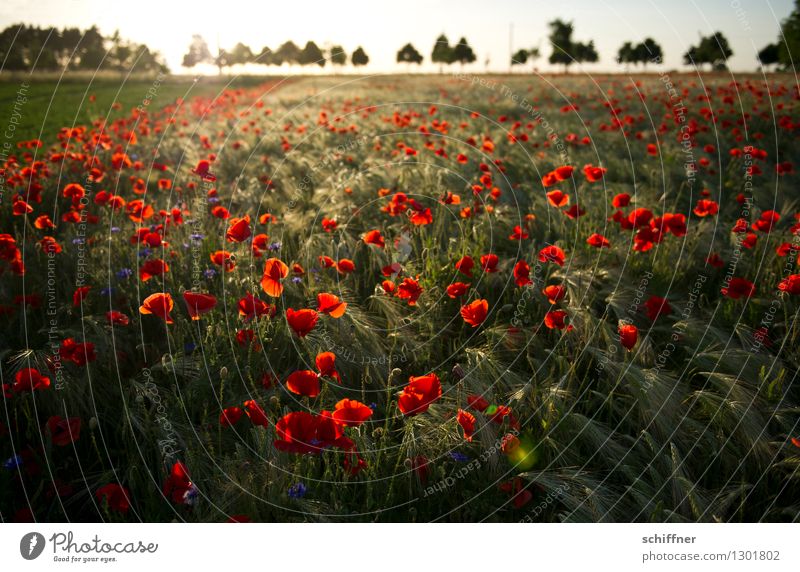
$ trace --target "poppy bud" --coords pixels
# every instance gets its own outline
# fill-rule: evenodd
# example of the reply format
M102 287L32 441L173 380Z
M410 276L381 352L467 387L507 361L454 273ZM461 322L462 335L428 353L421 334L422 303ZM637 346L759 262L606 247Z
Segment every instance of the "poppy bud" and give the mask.
M454 377L455 377L457 381L464 379L465 375L465 373L463 369L460 365L461 364L456 364L452 369L452 373Z
M227 379L228 375L228 367L224 366L219 370L219 375L220 379L224 380Z
M98 424L98 421L96 417L91 417L89 421L89 428L92 430L96 429Z

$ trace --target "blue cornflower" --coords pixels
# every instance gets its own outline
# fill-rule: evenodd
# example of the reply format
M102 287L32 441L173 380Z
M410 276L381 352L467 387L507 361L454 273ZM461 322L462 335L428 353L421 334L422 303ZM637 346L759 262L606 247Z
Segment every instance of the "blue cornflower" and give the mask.
M3 467L8 470L12 470L17 468L23 464L23 458L19 454L8 459L3 463Z
M281 242L272 242L267 248L271 251L276 251L280 250L282 245Z
M217 274L216 270L212 268L209 268L205 270L203 274L204 274L205 278L209 279L213 279L216 275Z
M200 233L194 233L190 235L190 238L195 241L202 241L204 237L204 235Z
M462 453L455 451L451 451L449 454L451 458L457 462L466 462L470 460L470 457Z
M196 504L198 497L198 491L197 487L192 483L188 489L183 496L184 503L190 506L194 506Z
M133 271L131 269L127 268L123 268L116 272L116 277L120 280L126 279L132 276L133 275Z
M304 497L307 491L307 487L301 482L299 482L288 488L288 494L290 498L298 499Z
M114 288L108 287L101 290L100 293L103 296L108 296L114 293Z
M189 354L193 352L196 348L197 347L195 343L191 342L187 342L184 346L184 349L185 353Z
M291 279L291 280L294 284L298 284L302 282L302 278L298 276L296 276Z
M144 258L148 256L152 253L151 249L147 248L144 248L139 251L138 255L140 258Z
M120 232L121 228L119 227L114 226L110 228L110 231L114 233Z

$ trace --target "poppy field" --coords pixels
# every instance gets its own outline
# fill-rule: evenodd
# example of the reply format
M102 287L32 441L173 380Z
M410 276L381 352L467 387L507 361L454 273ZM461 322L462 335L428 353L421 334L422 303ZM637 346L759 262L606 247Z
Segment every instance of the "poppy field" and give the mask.
M3 398L0 420L0 518L4 521L218 522L489 521L534 522L724 522L795 521L800 513L800 347L798 341L800 218L800 94L793 76L779 74L479 75L457 73L426 76L292 77L161 98L158 83L132 86L110 116L106 99L87 121L70 121L22 139L6 128L0 136L0 364ZM6 105L5 128L34 110L19 97Z

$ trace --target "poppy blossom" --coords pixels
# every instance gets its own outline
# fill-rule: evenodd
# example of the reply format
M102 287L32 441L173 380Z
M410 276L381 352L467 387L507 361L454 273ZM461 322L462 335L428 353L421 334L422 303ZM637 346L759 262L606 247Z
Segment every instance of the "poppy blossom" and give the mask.
M192 173L198 175L203 181L212 182L216 182L216 176L210 172L210 161L203 159L199 161L194 169L192 169Z
M456 270L467 276L471 278L473 277L472 270L474 266L474 262L472 258L468 256L463 256L455 265Z
M288 274L289 270L287 264L276 258L271 258L266 261L263 275L261 281L262 288L270 297L279 297L283 291L283 286L282 281Z
M91 288L91 286L81 286L83 287L76 288L73 294L73 306L77 307L82 305L82 302L86 299Z
M694 209L693 210L694 214L700 217L713 216L719 212L719 205L715 201L706 199L699 199Z
M50 387L51 383L50 379L41 375L41 374L36 368L26 368L19 371L15 374L13 388L14 392L32 391L41 390Z
M79 366L84 366L88 363L96 360L95 345L91 342L77 342L72 338L68 338L63 340L59 348L59 355L62 361L67 361Z
M792 274L781 280L777 287L780 291L785 292L792 295L800 295L800 274Z
M334 318L339 318L344 315L347 307L347 303L342 301L335 295L327 293L321 293L317 295L317 300L318 306L317 311L321 313L326 314Z
M167 324L172 324L174 323L170 314L173 308L174 303L170 294L166 293L156 293L146 297L139 309L140 313L145 315L152 314L164 319Z
M396 297L406 300L409 306L415 306L418 299L424 290L420 285L418 280L407 277L397 287Z
M262 300L254 296L250 293L248 293L238 301L237 305L239 315L243 317L247 322L259 317L266 316L273 317L277 311L276 307L268 304Z
M385 246L385 241L381 234L379 230L371 230L364 234L363 239L364 243L368 245L373 245L383 249Z
M310 397L315 397L319 395L320 391L320 385L319 376L316 372L309 370L296 371L289 375L286 382L287 389L299 395Z
M488 254L480 256L480 263L483 270L487 273L494 273L500 271L497 267L499 260L498 256L494 254Z
M441 383L438 376L432 373L424 376L412 377L409 378L409 384L403 389L398 398L398 406L401 412L405 415L414 415L426 412L431 404L439 398L442 394Z
M565 259L565 252L559 247L552 244L541 249L538 254L538 260L543 263L548 262L553 262L559 266L563 266Z
M239 243L243 242L252 235L250 227L250 219L248 215L243 218L237 218L231 219L231 223L226 232L226 241L231 242Z
M239 422L243 415L244 415L244 411L239 407L228 407L223 410L220 415L219 421L221 426L225 427L229 427L234 425Z
M529 238L529 234L523 230L520 225L516 225L513 230L512 234L509 237L510 240L523 240Z
M253 400L248 400L243 403L244 411L253 425L266 427L269 426L269 421L262 407Z
M169 267L167 263L160 259L149 259L140 267L139 272L140 279L145 282L154 277L162 276L169 271Z
M113 325L128 326L130 322L130 318L125 314L121 312L111 310L113 311L106 312L106 317L109 323Z
M318 314L315 310L307 309L295 310L289 307L286 312L286 317L289 325L298 337L304 337L313 330L318 320Z
M446 288L446 292L449 297L454 299L465 295L469 288L470 284L460 282L456 282L451 284Z
M210 312L216 305L217 301L216 297L210 294L196 293L188 291L183 292L183 298L190 316L193 321L199 320L201 315Z
M648 316L651 321L655 321L659 317L663 315L668 315L672 313L672 309L667 299L653 295L644 304Z
M574 326L566 324L567 312L563 310L553 310L545 313L544 322L545 326L551 329L564 330L571 331Z
M465 322L473 327L477 327L485 321L488 313L488 301L484 299L480 299L464 306L460 309L460 313Z
M112 483L101 487L95 492L95 496L99 502L105 501L109 509L123 514L127 513L130 508L130 495L127 489L118 484Z
M315 364L319 372L319 375L329 377L340 380L340 376L335 367L335 361L336 357L333 352L322 352L315 357Z
M193 484L189 476L187 468L181 461L174 463L169 475L165 481L163 488L163 494L177 504L187 504L189 493L193 488Z
M482 396L473 394L467 396L467 401L469 408L477 411L482 412L486 410L491 404Z
M565 297L566 293L566 288L562 285L549 285L542 290L542 292L548 300L550 304L556 304Z
M336 262L336 267L337 271L341 274L346 274L351 273L355 271L355 264L352 260L348 259L341 259Z
M75 417L66 419L56 415L49 418L46 424L48 430L51 436L52 443L57 446L66 446L78 440L80 436L81 424L81 418Z
M471 442L475 429L476 419L474 415L466 411L459 409L457 412L456 418L458 423L462 428L464 437L467 442Z
M631 324L619 324L618 330L621 345L629 351L636 345L638 338L638 328Z
M556 208L560 208L568 205L570 200L569 195L565 193L560 190L553 190L546 193L547 199L551 206Z
M743 297L748 298L753 296L756 291L755 285L750 281L743 278L735 277L730 279L727 286L721 289L722 294L732 299L739 299Z
M220 250L215 252L210 255L210 259L215 265L222 266L226 272L230 272L234 270L235 266L235 257L229 252Z
M356 400L347 399L343 399L336 403L332 416L335 421L342 425L350 427L357 427L363 423L372 416L373 412L370 408Z

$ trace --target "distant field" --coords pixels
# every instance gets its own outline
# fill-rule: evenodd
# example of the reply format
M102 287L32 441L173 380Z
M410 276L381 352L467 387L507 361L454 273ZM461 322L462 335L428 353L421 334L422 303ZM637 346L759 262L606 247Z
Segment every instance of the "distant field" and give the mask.
M230 87L248 87L268 80L264 77L244 77L233 79L229 78L203 77L197 82L187 76L167 76L158 82L156 78L126 80L122 77L111 78L107 76L93 80L89 77L72 77L60 80L49 75L43 78L15 77L0 77L0 126L4 130L0 135L4 137L13 115L19 121L14 132L9 134L13 140L50 139L62 126L84 125L99 117L107 117L112 120L126 116L150 96L151 105L160 108L180 97L187 99L196 96L209 96L217 94L231 82ZM19 93L22 97L15 113L14 106Z

